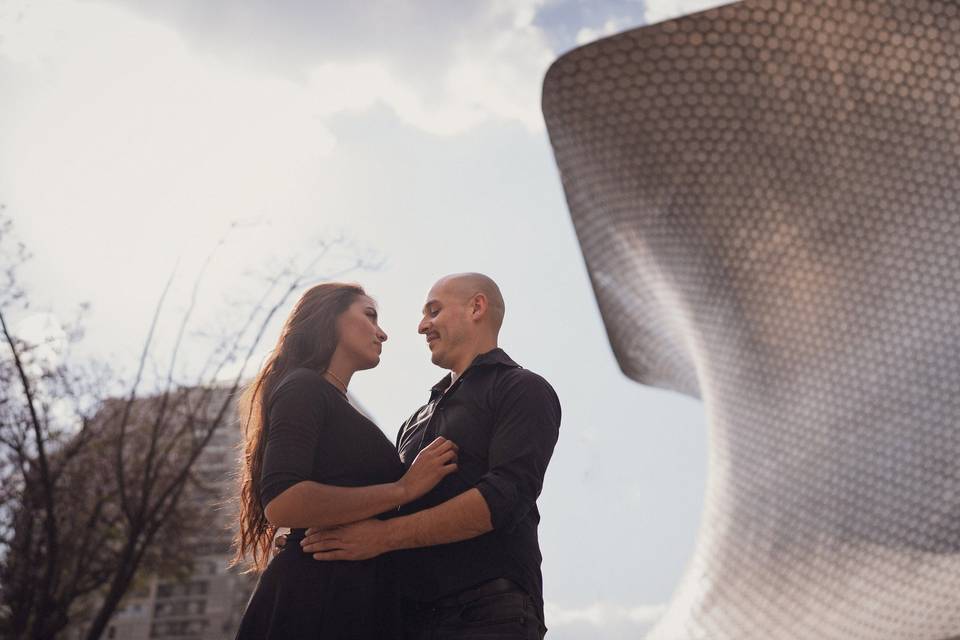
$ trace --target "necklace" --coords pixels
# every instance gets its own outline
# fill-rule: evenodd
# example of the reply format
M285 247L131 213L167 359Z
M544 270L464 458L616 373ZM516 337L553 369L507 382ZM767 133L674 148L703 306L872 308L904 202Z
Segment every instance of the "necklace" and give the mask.
M347 386L332 370L327 369L325 372L331 376L338 382L342 389L338 388L342 394L346 396L347 390L346 392Z

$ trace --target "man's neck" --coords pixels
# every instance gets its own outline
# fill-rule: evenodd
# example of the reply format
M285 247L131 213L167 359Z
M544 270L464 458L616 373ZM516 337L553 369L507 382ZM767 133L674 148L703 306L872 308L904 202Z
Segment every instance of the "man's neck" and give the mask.
M471 365L478 356L498 348L497 341L487 342L482 343L473 349L469 357L465 357L454 367L450 369L452 379L451 383L461 376L466 369Z

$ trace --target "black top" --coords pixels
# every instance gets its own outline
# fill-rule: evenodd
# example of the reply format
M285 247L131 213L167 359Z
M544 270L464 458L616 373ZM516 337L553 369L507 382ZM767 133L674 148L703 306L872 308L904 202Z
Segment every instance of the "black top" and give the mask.
M399 432L396 445L405 466L409 467L420 450L440 434L459 445L458 471L448 476L422 498L405 506L400 512L409 513L436 506L474 487L485 497L495 530L475 538L452 544L404 551L397 554L402 594L415 600L431 601L495 578L508 578L519 584L536 600L542 617L542 581L537 528L540 518L536 503L558 435L561 409L556 393L542 377L518 366L501 348L479 355L451 386L449 374L431 389L430 401L408 419Z
M294 529L282 551L273 558L259 580L246 609L236 637L240 640L313 640L317 638L361 640L382 640L392 638L400 631L395 619L393 575L389 555L357 562L319 562L303 551L299 544L304 529ZM396 480L405 472L393 446L377 427L350 405L342 393L315 371L298 368L284 376L268 400L268 415L260 501L264 506L292 485L307 480L338 486L358 486L384 483Z
M332 485L354 487L392 482L400 478L404 472L393 446L376 425L351 406L343 394L316 371L302 368L291 371L279 383L269 399L266 441L261 480L260 500L264 506L289 487L306 480Z

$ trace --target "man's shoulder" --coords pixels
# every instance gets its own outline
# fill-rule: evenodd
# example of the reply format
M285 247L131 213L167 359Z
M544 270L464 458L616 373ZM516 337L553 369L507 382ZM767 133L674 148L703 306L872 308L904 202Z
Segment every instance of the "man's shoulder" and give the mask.
M512 367L510 368L502 368L498 373L495 383L501 393L537 394L559 402L556 392L550 383L540 374L522 367Z
M503 367L498 371L500 379L523 384L543 385L550 386L549 382L541 375L529 369L519 366L514 367Z
M500 348L492 352L495 365L489 368L495 381L537 387L545 387L552 390L550 383L541 375L517 363Z

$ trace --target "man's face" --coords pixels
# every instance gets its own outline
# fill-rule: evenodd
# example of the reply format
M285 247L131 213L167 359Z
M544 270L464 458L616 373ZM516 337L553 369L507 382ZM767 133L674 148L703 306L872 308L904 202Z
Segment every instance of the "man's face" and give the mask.
M457 290L455 284L441 280L429 292L423 310L423 317L418 326L418 332L426 337L428 346L431 352L431 359L434 364L447 369L453 368L464 348L469 345L474 329L469 313L470 307L469 300Z

